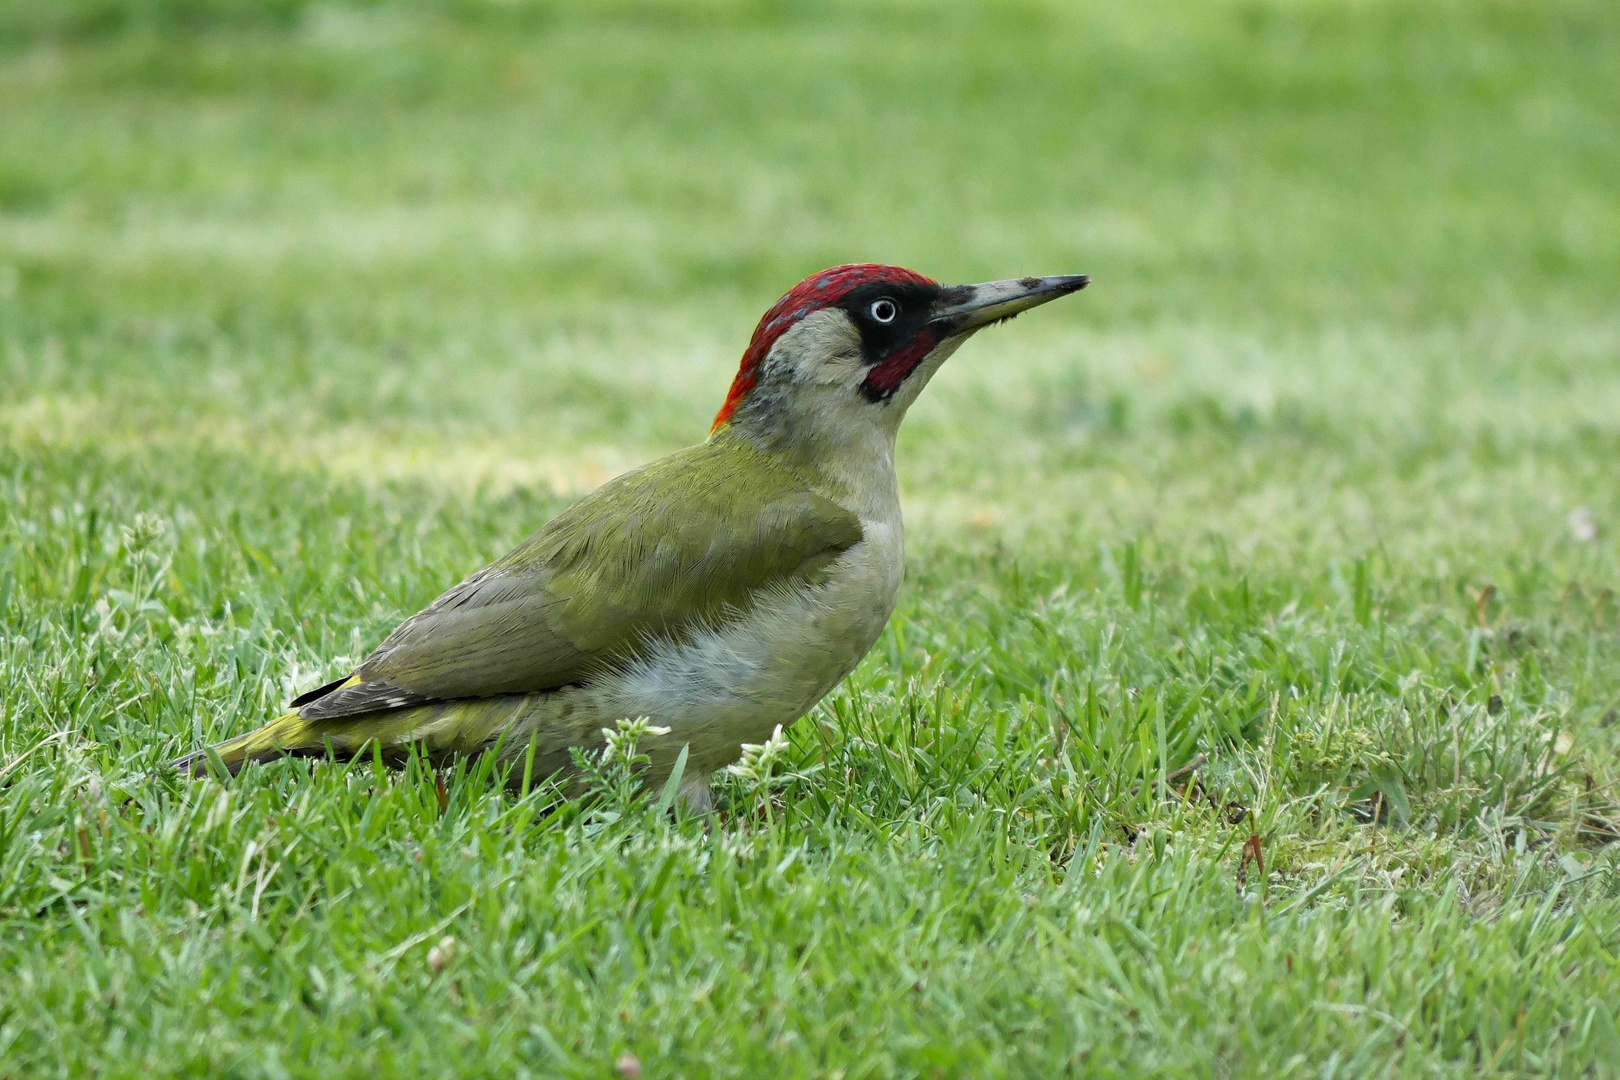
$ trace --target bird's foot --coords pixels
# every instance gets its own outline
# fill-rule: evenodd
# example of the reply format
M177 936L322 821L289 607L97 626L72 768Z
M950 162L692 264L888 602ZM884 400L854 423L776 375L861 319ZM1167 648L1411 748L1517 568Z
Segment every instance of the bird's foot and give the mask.
M677 792L677 797L692 816L706 816L712 813L713 805L709 774L688 772L681 780Z

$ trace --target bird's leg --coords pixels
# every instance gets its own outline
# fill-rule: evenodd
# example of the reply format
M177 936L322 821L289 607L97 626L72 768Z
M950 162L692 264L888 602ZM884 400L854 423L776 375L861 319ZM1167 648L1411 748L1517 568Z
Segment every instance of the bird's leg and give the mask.
M710 773L689 772L681 779L676 796L693 816L707 816L712 812L713 806L710 785Z

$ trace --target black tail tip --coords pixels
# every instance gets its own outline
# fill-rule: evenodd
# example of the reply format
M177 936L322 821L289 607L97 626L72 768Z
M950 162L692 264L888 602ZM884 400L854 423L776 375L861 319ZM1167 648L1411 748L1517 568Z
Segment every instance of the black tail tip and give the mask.
M234 767L224 761L214 747L209 746L174 759L167 763L166 770L187 778L200 779L212 776L216 778L234 776L240 772L241 763L237 763Z

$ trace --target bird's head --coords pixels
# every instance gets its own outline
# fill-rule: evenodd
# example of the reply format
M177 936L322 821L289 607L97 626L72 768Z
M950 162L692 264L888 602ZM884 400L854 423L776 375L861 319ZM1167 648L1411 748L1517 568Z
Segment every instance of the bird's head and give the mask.
M975 331L1088 285L1087 276L1032 277L973 285L945 286L915 271L876 263L834 267L809 277L785 294L759 321L713 430L730 426L786 436L832 434L841 429L891 432L942 362Z

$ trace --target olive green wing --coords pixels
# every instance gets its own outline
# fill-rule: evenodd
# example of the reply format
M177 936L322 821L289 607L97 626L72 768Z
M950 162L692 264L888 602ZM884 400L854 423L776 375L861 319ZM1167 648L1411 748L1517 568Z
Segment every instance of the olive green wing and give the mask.
M831 561L863 538L858 518L749 447L705 442L611 481L554 519L517 549L456 586L394 631L351 677L294 701L307 719L334 719L435 701L551 690L582 680L596 670L632 659L654 639L684 637L752 604L762 590L821 581Z

